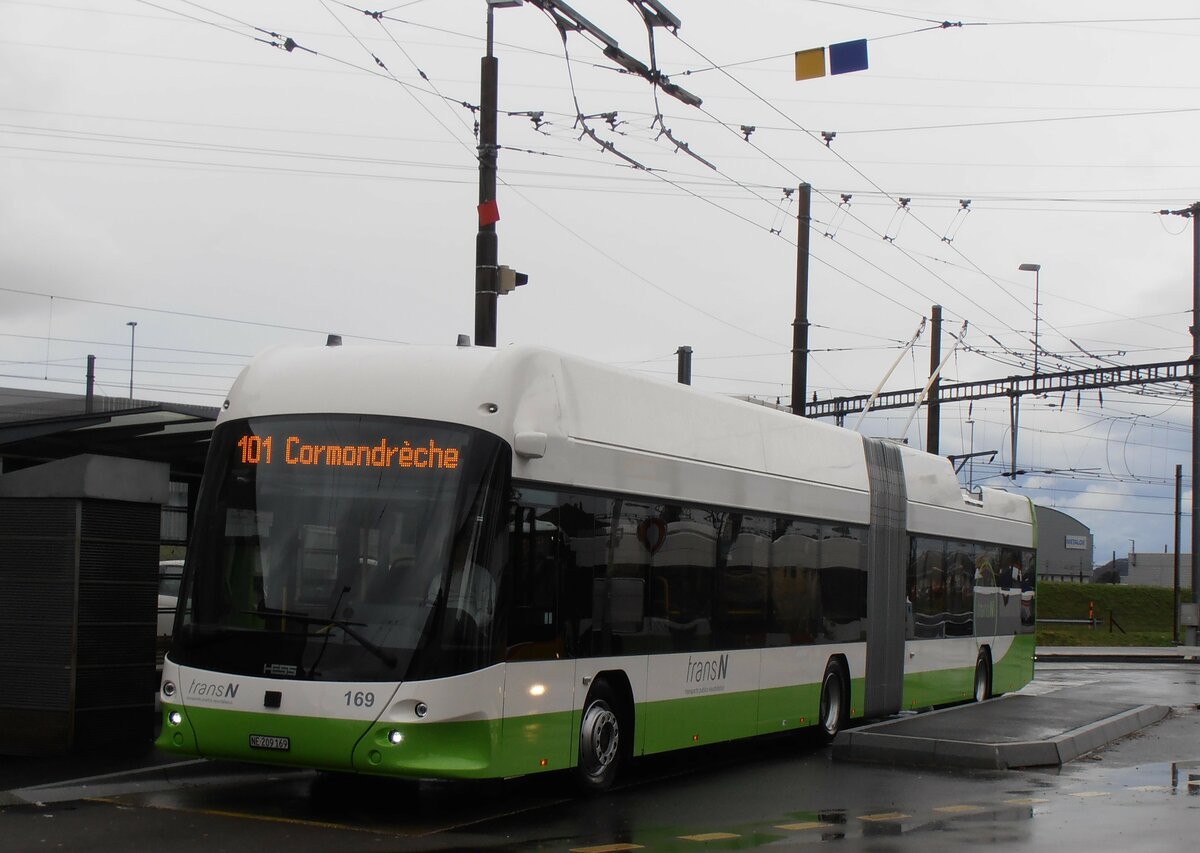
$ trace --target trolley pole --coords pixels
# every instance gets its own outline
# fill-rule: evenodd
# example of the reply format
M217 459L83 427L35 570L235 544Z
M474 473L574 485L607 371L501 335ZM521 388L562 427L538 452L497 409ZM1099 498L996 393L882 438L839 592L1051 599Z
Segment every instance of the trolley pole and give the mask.
M807 362L809 350L808 289L811 220L811 185L803 182L799 187L798 231L796 289L796 313L793 330L792 411L794 415L805 416L807 390Z

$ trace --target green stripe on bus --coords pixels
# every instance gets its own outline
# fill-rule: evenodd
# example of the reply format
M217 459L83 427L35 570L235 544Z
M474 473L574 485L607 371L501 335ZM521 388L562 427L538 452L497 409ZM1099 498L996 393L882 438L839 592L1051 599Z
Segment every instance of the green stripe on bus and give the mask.
M156 746L170 752L293 766L384 775L453 778L496 778L563 769L576 764L580 710L494 720L406 723L376 723L207 708L164 706L164 726ZM819 682L757 691L718 693L639 704L635 709L635 752L650 754L816 725L820 696ZM971 698L974 667L964 667L905 676L903 706L921 708ZM1031 679L1034 635L1020 635L1003 658L994 663L994 691L1000 694L1021 686ZM288 751L256 749L249 746L250 734L288 738ZM862 678L851 680L852 716L861 717L865 686ZM171 727L165 717L173 710L183 713L182 724Z
M999 694L1019 689L1030 682L1034 675L1034 659L1036 651L1036 635L1032 633L1016 635L1008 651L1001 660L993 662L993 692Z
M966 700L973 696L973 683L975 668L973 664L968 667L912 673L904 675L902 707L909 710L926 708Z

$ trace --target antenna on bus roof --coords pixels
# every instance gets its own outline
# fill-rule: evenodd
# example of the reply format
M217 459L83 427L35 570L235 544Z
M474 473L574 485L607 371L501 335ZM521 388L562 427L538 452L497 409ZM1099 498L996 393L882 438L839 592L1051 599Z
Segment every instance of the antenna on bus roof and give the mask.
M457 347L471 347L471 339L469 335L465 334L459 334L457 337Z
M342 336L337 334L329 334L327 337L326 345L327 347L342 346Z

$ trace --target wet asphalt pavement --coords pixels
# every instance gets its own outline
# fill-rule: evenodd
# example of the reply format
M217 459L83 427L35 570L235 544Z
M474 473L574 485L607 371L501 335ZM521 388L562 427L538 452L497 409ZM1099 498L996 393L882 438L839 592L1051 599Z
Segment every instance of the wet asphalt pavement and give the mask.
M638 762L619 788L601 797L576 798L564 777L556 775L500 783L389 783L209 762L175 762L154 757L133 762L48 762L39 777L36 761L0 759L0 850L84 849L97 852L153 849L210 852L268 847L289 851L544 850L614 853L625 850L682 851L817 849L936 852L983 846L999 850L1106 849L1174 852L1194 844L1200 815L1200 667L1195 664L1042 663L1026 693L1079 703L1129 702L1169 706L1172 713L1163 721L1058 768L1010 770L954 770L833 762L828 748L796 738L727 745Z

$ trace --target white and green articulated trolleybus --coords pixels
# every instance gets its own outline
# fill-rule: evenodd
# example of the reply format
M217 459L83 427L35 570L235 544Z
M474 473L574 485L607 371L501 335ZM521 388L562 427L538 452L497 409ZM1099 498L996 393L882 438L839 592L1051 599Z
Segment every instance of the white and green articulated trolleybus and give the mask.
M571 769L585 787L607 788L624 762L635 756L810 727L830 737L852 719L987 697L1027 684L1033 674L1035 531L1030 502L999 490L963 494L947 460L778 411L626 373L538 348L412 347L279 349L256 359L236 381L215 430L200 495L171 650L163 667L161 748L183 754L401 777L490 778Z

